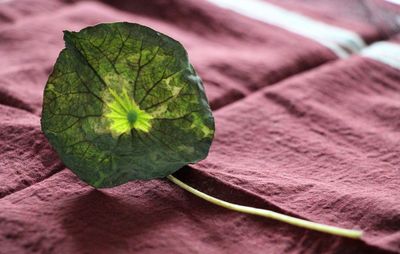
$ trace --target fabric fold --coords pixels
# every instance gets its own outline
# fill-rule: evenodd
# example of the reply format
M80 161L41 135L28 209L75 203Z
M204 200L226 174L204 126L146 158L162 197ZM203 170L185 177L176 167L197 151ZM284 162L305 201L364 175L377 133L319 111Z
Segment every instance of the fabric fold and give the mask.
M0 83L3 93L0 103L17 107L23 104L37 115L41 106L41 91L58 53L63 47L61 31L66 29L75 30L98 23L123 20L141 23L161 31L181 41L188 50L190 58L199 74L203 79L212 108L216 109L242 98L259 89L276 83L281 80L338 58L336 54L318 41L324 41L333 47L340 49L343 55L359 50L364 40L373 41L382 37L381 24L375 24L364 17L365 11L360 14L361 18L353 20L347 13L343 16L327 3L325 12L302 13L303 9L296 10L271 3L256 1L264 6L273 6L269 13L275 14L273 22L283 21L294 29L276 26L272 23L261 22L245 15L221 8L206 1L186 1L172 0L167 5L162 1L138 1L132 2L117 1L109 2L105 0L106 5L96 1L56 1L52 4L41 0L42 9L35 3L29 4L31 0L25 0L20 4L13 1L2 4L7 7L3 10L13 9L17 14L0 28L0 52L4 57L0 79L8 79ZM20 86L34 87L32 98L21 95ZM12 71L18 78L18 83L10 83L8 77ZM32 79L24 79L27 68L32 71L30 75L35 80L33 85ZM325 15L333 16L331 23L323 19ZM284 21L289 12L292 22ZM312 34L311 39L301 33ZM261 14L268 9L260 8ZM114 7L124 10L118 12ZM22 101L18 105L13 101ZM34 6L27 11L27 6ZM344 25L339 20L345 20Z

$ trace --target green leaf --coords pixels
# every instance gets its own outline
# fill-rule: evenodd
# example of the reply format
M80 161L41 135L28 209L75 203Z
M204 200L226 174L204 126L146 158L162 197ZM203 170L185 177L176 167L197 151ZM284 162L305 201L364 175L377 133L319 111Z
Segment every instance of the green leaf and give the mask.
M187 164L196 162L206 157L214 135L214 120L200 79L189 62L186 51L180 43L169 37L144 26L124 22L124 23L101 24L83 29L79 32L64 32L66 48L62 50L45 87L41 124L42 130L65 164L83 180L94 187L111 187L136 179L149 179L165 177Z

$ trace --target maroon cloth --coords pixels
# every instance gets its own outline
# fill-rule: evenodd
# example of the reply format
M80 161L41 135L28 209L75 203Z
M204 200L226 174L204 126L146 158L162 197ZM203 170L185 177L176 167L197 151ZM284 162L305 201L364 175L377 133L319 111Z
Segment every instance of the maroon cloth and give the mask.
M394 251L400 251L400 118L400 71L372 60L356 56L351 59L327 65L306 74L294 77L220 110L216 114L217 134L208 158L194 166L205 177L211 177L215 181L221 182L234 189L242 190L268 205L303 218L349 228L357 227L365 231L364 240L366 244Z
M95 1L22 0L0 3L0 253L312 253L400 253L400 71L378 62L358 56L338 61L334 53L315 42L277 27L271 26L198 0L136 1L128 5L123 1L103 1L109 5ZM202 78L216 118L216 136L208 158L200 163L183 168L176 174L179 178L205 192L235 203L268 209L318 222L366 231L362 241L351 240L306 230L263 218L232 212L201 200L165 180L135 181L110 189L96 190L86 185L64 167L40 131L40 116L43 88L59 51L63 48L62 30L77 30L96 23L123 20L150 26L181 41L188 50L190 59ZM313 5L290 0L281 5L319 20L356 31L369 43L389 36L392 28L382 23L370 22L364 11L342 13L343 8L328 1L315 1Z
M207 193L236 203L274 210L328 224L365 230L365 235L362 241L350 240L309 231L262 218L232 212L215 206L197 198L164 180L136 181L111 189L95 190L81 182L67 169L29 187L4 197L0 201L0 231L0 246L9 253L34 251L56 253L96 252L101 253L112 253L117 251L155 253L163 251L177 253L244 253L265 253L265 249L273 253L394 253L400 251L399 169L400 115L400 71L377 62L356 56L351 59L338 62L290 79L237 102L216 112L217 133L209 158L199 164L179 170L178 177Z

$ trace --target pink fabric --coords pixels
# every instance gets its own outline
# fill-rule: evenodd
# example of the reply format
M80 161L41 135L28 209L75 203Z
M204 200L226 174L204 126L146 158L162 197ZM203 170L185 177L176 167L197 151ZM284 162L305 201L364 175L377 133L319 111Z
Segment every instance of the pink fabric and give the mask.
M63 168L62 164L51 148L46 139L40 130L40 118L23 110L0 105L0 194L0 198L31 185L47 177Z
M306 253L400 253L400 113L400 71L372 60L357 56L342 60L318 43L286 31L219 8L204 1L192 0L123 1L83 1L22 0L0 3L0 253ZM349 228L359 228L365 231L365 236L360 242L305 230L271 220L232 212L200 200L165 180L135 181L110 189L95 190L87 186L62 165L40 130L40 114L43 88L59 51L63 48L62 30L77 30L96 23L122 20L135 22L150 26L181 41L188 50L191 61L202 78L216 118L216 137L208 158L200 163L183 168L176 174L179 178L205 192L235 203L269 209L323 223ZM343 13L341 7L328 1L316 1L309 5L306 0L275 3L328 23L353 30L370 42L390 36L390 26L382 33L382 23L369 22L364 11Z

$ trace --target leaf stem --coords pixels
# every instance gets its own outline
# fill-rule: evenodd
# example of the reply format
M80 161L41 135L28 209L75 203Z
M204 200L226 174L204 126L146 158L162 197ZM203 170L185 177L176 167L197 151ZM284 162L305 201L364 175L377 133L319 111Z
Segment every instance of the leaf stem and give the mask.
M360 239L363 233L362 231L346 229L313 222L293 217L268 210L251 207L235 204L218 199L204 193L184 183L178 179L171 175L167 176L167 178L174 183L180 187L200 198L219 206L235 211L248 214L256 215L276 220L307 229L318 231L334 235L350 238L356 239Z

